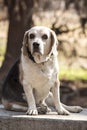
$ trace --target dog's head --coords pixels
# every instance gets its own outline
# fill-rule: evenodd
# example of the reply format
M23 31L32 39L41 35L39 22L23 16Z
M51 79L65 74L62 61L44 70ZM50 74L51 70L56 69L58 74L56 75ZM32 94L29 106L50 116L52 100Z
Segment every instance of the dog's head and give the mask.
M52 54L55 55L57 55L57 48L58 42L56 36L56 34L50 29L46 27L41 26L37 26L32 28L28 31L26 32L25 33L23 41L23 51L24 55L27 55L27 53L31 53L29 54L35 59L33 60L37 63L41 63L44 62L48 60Z

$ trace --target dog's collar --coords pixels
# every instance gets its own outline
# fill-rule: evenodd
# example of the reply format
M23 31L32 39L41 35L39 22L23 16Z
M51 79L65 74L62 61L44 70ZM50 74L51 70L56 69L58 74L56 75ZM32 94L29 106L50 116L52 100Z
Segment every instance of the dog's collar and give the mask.
M30 59L35 63L36 63L33 56L32 55L27 46L27 51L29 59Z

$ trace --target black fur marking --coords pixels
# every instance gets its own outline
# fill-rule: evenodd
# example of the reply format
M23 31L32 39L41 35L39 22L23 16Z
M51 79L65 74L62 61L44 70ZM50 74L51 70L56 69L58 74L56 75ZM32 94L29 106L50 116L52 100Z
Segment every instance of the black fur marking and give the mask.
M36 63L33 56L32 55L27 46L28 57L35 63Z
M19 66L20 60L17 60L16 62L11 69L8 74L3 86L2 91L2 98L8 100L10 102L16 102L25 103L27 102L23 99L23 95L22 95L24 92L23 87L20 82L19 77Z

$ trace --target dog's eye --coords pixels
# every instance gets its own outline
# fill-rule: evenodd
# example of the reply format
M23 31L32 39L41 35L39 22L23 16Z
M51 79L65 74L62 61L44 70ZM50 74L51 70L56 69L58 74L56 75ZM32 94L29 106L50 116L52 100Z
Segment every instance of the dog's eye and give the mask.
M31 35L30 33L30 39L34 39L35 37L36 36L32 33Z
M45 33L43 36L42 34L42 39L45 40L49 39L48 38L48 37Z

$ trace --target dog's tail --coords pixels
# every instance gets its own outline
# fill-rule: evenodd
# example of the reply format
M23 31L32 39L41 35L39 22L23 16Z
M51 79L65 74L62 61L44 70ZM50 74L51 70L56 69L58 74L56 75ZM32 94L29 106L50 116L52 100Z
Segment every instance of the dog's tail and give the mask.
M78 113L82 111L84 109L82 107L78 106L68 106L62 103L61 103L64 108L70 112L74 113Z

